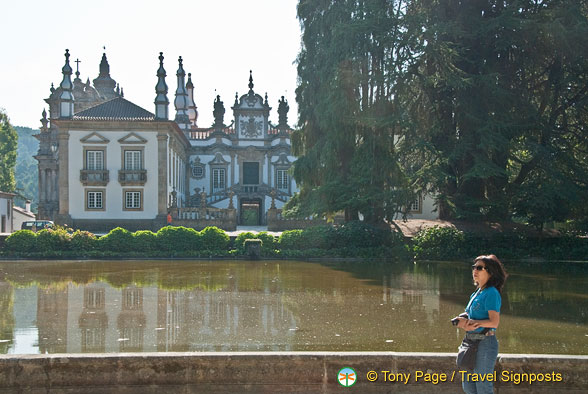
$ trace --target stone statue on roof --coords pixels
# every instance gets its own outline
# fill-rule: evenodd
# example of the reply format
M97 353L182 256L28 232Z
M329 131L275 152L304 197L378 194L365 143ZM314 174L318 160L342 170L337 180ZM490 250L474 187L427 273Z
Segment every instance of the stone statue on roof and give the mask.
M213 114L215 121L215 126L223 126L224 124L224 116L225 110L223 102L220 99L220 95L216 95L218 96L214 102L214 109Z

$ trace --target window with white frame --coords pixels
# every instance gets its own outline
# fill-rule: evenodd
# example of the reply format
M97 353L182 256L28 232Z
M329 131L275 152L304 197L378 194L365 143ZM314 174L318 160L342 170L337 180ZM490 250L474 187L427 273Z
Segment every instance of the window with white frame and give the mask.
M281 191L287 193L289 193L289 176L287 172L288 171L283 169L280 169L276 170L276 188Z
M418 197L410 203L409 208L409 212L416 213L420 213L422 208L422 199L420 196Z
M104 151L100 150L86 150L86 170L104 170Z
M88 191L87 194L87 209L103 209L103 192L101 191Z
M126 191L125 194L125 209L140 209L141 207L141 192L139 191Z
M141 150L124 150L124 156L125 170L133 171L134 170L142 170L142 165Z
M213 193L224 190L226 187L226 173L225 169L221 168L216 168L212 170L212 191Z

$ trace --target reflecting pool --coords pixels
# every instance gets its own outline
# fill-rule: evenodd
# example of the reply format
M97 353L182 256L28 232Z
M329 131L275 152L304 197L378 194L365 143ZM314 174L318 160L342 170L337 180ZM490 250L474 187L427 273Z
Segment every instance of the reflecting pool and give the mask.
M449 320L463 310L474 288L471 282L470 262L378 263L374 262L320 263L293 261L134 261L0 262L0 353L22 354L108 352L227 351L402 351L455 352L464 332L451 326ZM512 263L505 266L511 275L505 288L498 336L501 353L588 354L588 263Z

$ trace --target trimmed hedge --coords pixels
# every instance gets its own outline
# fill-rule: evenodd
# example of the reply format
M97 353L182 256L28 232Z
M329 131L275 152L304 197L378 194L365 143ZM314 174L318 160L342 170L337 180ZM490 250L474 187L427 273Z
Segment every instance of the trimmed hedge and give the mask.
M588 255L588 238L570 236L548 237L531 236L520 232L507 232L484 235L472 233L466 233L451 227L435 227L422 230L414 237L412 248L417 259L442 260L470 259L482 254L494 254L502 258L512 259L535 258L540 258L548 260L585 260Z
M28 252L36 249L36 234L30 230L19 230L10 235L5 241L4 248L9 251L18 252Z
M118 226L100 239L88 232L59 227L42 230L37 233L27 230L16 231L6 239L2 252L4 256L15 256L45 258L76 257L94 258L121 257L222 257L244 256L246 252L244 245L245 239L258 239L262 241L261 254L265 257L298 258L329 257L355 257L368 258L450 260L469 259L481 254L494 253L501 258L514 259L537 257L549 260L585 260L588 255L588 239L570 236L554 237L531 237L521 233L496 233L484 236L464 233L452 227L434 227L420 231L410 244L406 242L401 234L376 228L360 222L352 222L336 227L323 226L300 230L284 231L278 239L266 232L256 234L248 232L238 235L231 249L229 235L215 227L208 227L201 231L183 227L164 227L156 233L149 231L139 231L132 233Z
M188 228L181 226L167 226L161 228L157 233L157 241L158 249L160 250L172 252L181 252L191 250L202 250L202 234L192 228Z

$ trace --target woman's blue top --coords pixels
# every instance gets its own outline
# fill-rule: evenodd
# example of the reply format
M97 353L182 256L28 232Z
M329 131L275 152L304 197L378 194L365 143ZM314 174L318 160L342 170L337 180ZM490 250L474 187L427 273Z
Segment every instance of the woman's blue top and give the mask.
M488 311L495 311L500 313L501 303L501 296L497 289L492 286L481 290L479 289L471 295L470 300L465 310L466 313L468 313L469 319L478 320L485 320L489 319ZM480 332L484 330L484 327L480 327L470 332ZM491 330L495 330L493 327Z

